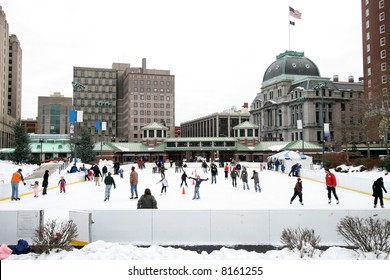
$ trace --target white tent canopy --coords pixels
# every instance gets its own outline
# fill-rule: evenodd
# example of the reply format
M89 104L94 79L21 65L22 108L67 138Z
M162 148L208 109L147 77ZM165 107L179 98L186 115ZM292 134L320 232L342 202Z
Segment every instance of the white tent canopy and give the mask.
M296 163L301 164L303 169L311 169L313 163L312 158L312 157L293 151L282 151L268 157L268 160L276 161L277 158L280 162L280 163L284 163L284 164L286 168L286 172L289 172L290 168Z

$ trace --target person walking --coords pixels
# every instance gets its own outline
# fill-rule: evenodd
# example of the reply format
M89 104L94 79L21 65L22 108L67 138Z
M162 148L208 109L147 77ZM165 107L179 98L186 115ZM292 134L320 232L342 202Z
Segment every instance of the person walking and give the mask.
M250 178L254 180L254 187L256 192L259 192L257 191L261 192L261 189L259 183L259 173L255 170L253 170L253 176Z
M372 185L373 192L372 196L374 197L374 207L375 209L377 207L378 197L380 202L381 208L384 208L383 195L383 193L382 188L387 194L387 191L385 187L384 186L383 177L379 177L378 179L374 181L373 186Z
M200 185L203 181L207 181L208 179L209 178L203 179L201 179L199 175L197 175L196 178L192 177L189 177L189 179L191 179L195 180L195 182L194 195L192 199L194 200L195 199L200 199L200 192L199 194Z
M327 194L328 198L328 204L331 204L331 194L333 193L334 196L336 200L336 204L339 204L339 199L336 193L336 187L337 183L336 178L334 174L330 172L329 168L325 168L325 172L326 174L325 178L326 188L328 192Z
M160 183L162 183L162 187L160 195L160 197L163 193L164 192L166 196L167 186L168 188L168 182L165 177L166 176L162 175L162 179L161 180L157 182L157 184Z
M230 174L230 175L232 179L232 183L233 187L237 187L237 178L239 175L236 169L237 168L233 168L233 169Z
M112 186L113 186L115 190L116 186L114 178L111 176L111 172L108 172L107 175L104 180L105 186L106 184L105 191L105 197L104 202L110 199L110 194Z
M137 209L157 209L157 202L155 198L151 193L150 189L148 188L146 188L143 195L142 195L138 201L137 205Z
M45 170L45 172L43 176L43 179L42 184L43 190L42 195L46 195L47 194L48 182L49 174L49 170Z
M19 168L16 172L13 173L11 179L11 183L12 191L11 200L16 200L16 201L20 200L19 195L19 184L21 180L25 186L26 185L22 173L22 169Z
M135 166L131 167L130 180L131 191L131 195L130 199L138 199L138 193L137 189L138 181L138 174L135 170Z
M58 184L60 188L60 193L64 192L65 194L66 179L65 181L64 176L61 176L59 181Z
M211 184L215 183L216 185L216 177L218 174L218 170L217 165L213 162L211 165L210 169L211 173Z
M241 175L240 176L243 183L243 190L247 189L246 188L246 186L249 191L248 177L248 173L246 167L243 167L241 173Z
M299 178L298 176L297 181L294 187L294 193L290 200L290 204L292 204L297 195L299 197L299 201L301 205L305 205L303 204L302 187L302 181L300 177Z

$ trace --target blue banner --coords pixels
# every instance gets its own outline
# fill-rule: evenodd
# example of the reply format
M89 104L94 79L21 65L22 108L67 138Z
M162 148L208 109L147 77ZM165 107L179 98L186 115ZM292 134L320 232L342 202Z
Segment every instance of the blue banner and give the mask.
M102 122L100 121L96 121L95 127L97 131L98 129L98 131L102 129Z
M77 111L75 110L69 110L69 123L75 123L77 118Z

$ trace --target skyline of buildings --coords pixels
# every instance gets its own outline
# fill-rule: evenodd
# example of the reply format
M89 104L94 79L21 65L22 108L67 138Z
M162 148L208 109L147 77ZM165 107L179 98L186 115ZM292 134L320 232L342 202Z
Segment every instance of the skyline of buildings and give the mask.
M389 32L385 25L388 23L389 7L383 0L362 0L363 52L365 82L360 80L355 82L351 76L348 82L339 82L337 74L332 79L321 77L317 65L301 53L289 51L279 55L275 61L266 69L260 89L253 100L248 114L251 122L259 126L257 134L260 141L291 141L300 140L320 142L324 139L323 124L329 124L330 128L329 135L326 140L332 148L339 149L344 145L365 142L368 137L363 129L362 110L368 110L361 104L365 96L371 109L379 104L372 103L380 98L382 107L387 106L388 48L386 41ZM154 122L160 123L169 128L168 137L175 137L175 76L168 70L147 69L145 57L141 67L132 67L126 63L113 63L111 68L96 68L73 66L73 81L83 84L85 88L73 88L73 109L84 111L84 120L78 126L89 130L95 141L142 142L142 127ZM8 97L3 94L5 88L2 82L1 101L7 111L8 123L20 119L20 108L22 52L16 35L10 35L8 42L8 76L1 75L3 79L8 81ZM245 118L225 124L210 116L222 114L215 112L210 115L182 123L181 128L181 135L185 137L222 137L230 137L234 126L249 120ZM370 139L375 142L387 137L389 125L381 132L371 132ZM8 24L2 11L2 48L6 46L5 35L8 31ZM42 130L44 121L38 112L38 132L49 130ZM2 139L12 138L5 130L1 129ZM96 121L104 123L105 130L96 128ZM382 122L382 118L376 118L375 126ZM53 114L50 122L56 121ZM38 104L39 111L44 108ZM52 133L60 131L53 128ZM315 88L322 83L322 88ZM0 147L5 147L2 141Z

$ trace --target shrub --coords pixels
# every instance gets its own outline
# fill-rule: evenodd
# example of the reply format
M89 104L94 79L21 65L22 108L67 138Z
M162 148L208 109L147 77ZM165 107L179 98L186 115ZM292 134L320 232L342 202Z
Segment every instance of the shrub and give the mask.
M285 245L291 250L297 249L300 253L300 257L302 258L305 256L312 257L317 249L319 248L319 244L320 238L319 236L315 236L314 230L297 228L299 229L292 229L283 229L281 237L281 242Z
M360 249L363 252L374 252L378 257L382 252L387 254L386 259L390 253L390 221L386 220L375 219L371 217L365 219L357 217L354 218L350 217L346 217L340 221L337 227L337 233L344 237L347 245Z
M56 219L47 221L44 226L39 228L35 230L35 234L33 238L33 251L40 254L43 253L50 254L50 251L55 250L55 252L59 252L60 250L64 250L68 251L72 250L72 245L71 247L70 241L78 237L77 228L75 224L74 224L72 220L59 222Z

